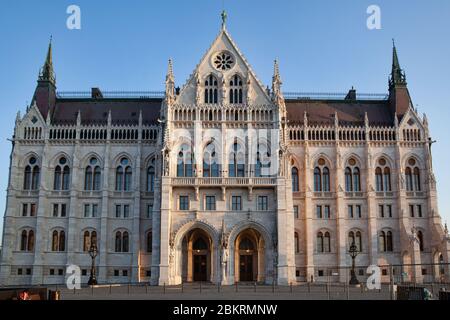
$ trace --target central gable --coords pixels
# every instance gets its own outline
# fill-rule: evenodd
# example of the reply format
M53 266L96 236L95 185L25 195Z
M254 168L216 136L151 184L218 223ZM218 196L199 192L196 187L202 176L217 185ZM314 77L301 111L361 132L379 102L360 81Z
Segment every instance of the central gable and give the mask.
M185 104L189 105L196 104L204 104L204 91L206 82L211 74L217 79L218 91L218 104L229 104L228 95L230 83L236 74L242 79L244 91L244 104L253 105L272 105L271 100L266 91L237 47L224 27L221 31L199 63L193 73L182 88L179 95L176 100L176 104Z

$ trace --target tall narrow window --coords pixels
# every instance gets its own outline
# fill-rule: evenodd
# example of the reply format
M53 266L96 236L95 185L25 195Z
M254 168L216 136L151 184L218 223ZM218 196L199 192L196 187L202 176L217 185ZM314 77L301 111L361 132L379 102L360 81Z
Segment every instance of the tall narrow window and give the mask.
M391 252L393 251L393 245L392 232L390 231L389 230L386 234L386 251Z
M185 144L183 145L182 145L178 154L177 161L177 176L180 177L192 177L193 175L193 169L194 159L193 155L191 151L191 147Z
M376 191L379 192L383 191L384 190L383 185L383 178L382 169L379 167L377 167L375 171L376 179Z
M384 252L386 251L386 235L384 231L381 231L379 235L379 251Z
M126 158L122 158L119 165L116 169L116 191L131 191L131 187L132 171L131 167L129 164L129 160Z
M27 235L27 231L25 230L23 230L21 234L21 241L20 250L22 251L26 251L27 247L27 240L28 236Z
M357 247L358 252L362 252L362 237L361 232L357 231L355 234L355 243Z
M296 231L294 235L295 243L295 252L298 253L299 253L299 236L297 232Z
M124 231L126 232L123 232L123 237L122 239L123 243L122 252L129 252L129 236L128 232Z
M330 173L328 168L326 167L324 167L323 170L323 191L325 192L329 192L330 190Z
M100 190L100 186L101 172L100 166L98 164L98 160L94 157L92 157L89 161L89 165L86 167L85 172L85 180L84 188L86 191L95 190ZM117 175L116 178L117 180Z
M231 80L230 82L229 99L229 103L232 104L242 104L243 102L243 84L242 80L238 75L234 75Z
M117 231L115 235L115 252L122 252L122 233L119 231Z
M353 191L352 175L351 170L348 166L345 170L345 181L346 191L349 192Z
M407 167L405 170L406 186L406 190L409 191L413 191L413 185L412 172L410 167Z
M35 231L31 230L28 232L28 236L27 247L28 251L34 251L34 240L35 242L34 232Z
M298 192L299 190L299 178L298 169L295 167L293 167L292 170L292 188L293 192Z
M414 185L415 190L417 191L421 191L421 184L420 175L420 171L418 167L415 167L413 171Z
M391 168L385 167L383 171L383 178L384 186L384 190L389 192L390 191L392 190L391 182L391 178L390 169Z
M218 102L218 82L216 77L210 74L205 82L205 92L204 99L206 104L217 104Z
M322 231L321 233L320 231L317 235L317 241L316 239L317 245L317 252L322 253L324 252L324 247L323 243L324 239Z
M90 247L90 235L89 231L85 231L84 233L83 240L83 250L84 252L88 252Z
M318 192L322 191L322 185L321 180L322 182L321 176L321 172L320 168L316 167L314 171L314 191L317 192Z
M376 191L380 192L387 191L387 192L392 191L391 180L391 174L390 169L385 158L380 158L378 161L378 166L375 171L376 181Z
M215 147L213 143L209 143L205 148L204 152L203 153L203 177L218 177L219 175L220 167L219 169L218 159L218 155L215 150Z
M358 167L354 167L356 168L353 168L353 190L356 192L360 192L361 190L360 175L360 171Z
M146 240L147 253L152 253L152 233L151 231L147 233L147 242Z
M39 185L39 178L40 170L35 157L30 157L24 171L24 178L23 189L26 190L37 190Z
M329 232L325 232L324 237L324 252L328 253L331 252L331 239L330 234Z
M417 237L419 241L419 243L420 251L424 251L424 242L423 235L422 231L419 230L417 233Z
M55 169L54 176L54 190L68 190L69 188L70 180L69 182L70 174L70 170L68 165L67 164L67 160L65 157L61 157L59 160L58 164Z
M235 142L233 145L232 150L230 154L229 165L229 177L244 177L245 175L245 162L243 150L242 151L241 145Z

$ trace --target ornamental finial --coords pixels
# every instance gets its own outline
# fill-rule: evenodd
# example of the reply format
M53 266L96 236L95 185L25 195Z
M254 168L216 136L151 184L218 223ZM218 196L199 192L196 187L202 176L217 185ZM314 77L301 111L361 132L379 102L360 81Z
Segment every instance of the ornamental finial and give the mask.
M221 14L222 22L222 29L225 29L226 25L227 15L227 13L224 9Z

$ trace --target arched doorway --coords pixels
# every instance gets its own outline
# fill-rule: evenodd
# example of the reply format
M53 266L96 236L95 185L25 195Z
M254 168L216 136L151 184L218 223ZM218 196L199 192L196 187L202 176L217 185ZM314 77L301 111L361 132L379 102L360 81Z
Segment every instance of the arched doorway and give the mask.
M235 281L244 282L252 281L252 282L261 280L263 276L264 264L264 241L259 232L253 229L246 229L237 236L235 243Z
M183 247L183 279L188 282L205 281L210 281L211 277L212 267L211 251L212 247L212 240L208 233L201 229L196 228L187 233L183 240L182 249Z

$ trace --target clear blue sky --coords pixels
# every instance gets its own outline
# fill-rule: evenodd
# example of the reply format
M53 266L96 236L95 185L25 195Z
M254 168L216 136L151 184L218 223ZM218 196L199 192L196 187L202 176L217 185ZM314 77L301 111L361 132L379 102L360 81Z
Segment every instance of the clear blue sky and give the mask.
M388 75L391 64L391 37L396 39L401 65L405 69L414 104L429 117L432 135L438 142L434 147L434 166L438 182L440 214L450 221L450 173L447 162L450 156L449 122L450 118L450 40L450 0L415 1L411 0L342 0L338 1L250 0L224 0L228 14L228 29L261 80L267 85L271 82L273 58L279 58L285 91L345 92L353 85L360 92L386 92ZM184 82L219 31L222 0L120 1L57 0L49 1L5 1L0 12L0 37L2 44L0 52L0 107L2 114L0 118L0 214L4 213L8 169L11 144L6 140L12 136L15 115L18 110L24 111L34 92L38 71L44 60L50 35L53 34L54 60L58 90L88 90L94 86L111 90L162 90L168 57L173 57L177 85ZM66 25L66 9L71 3L81 6L82 30L67 30ZM382 30L369 31L366 26L366 9L372 3L381 7Z

